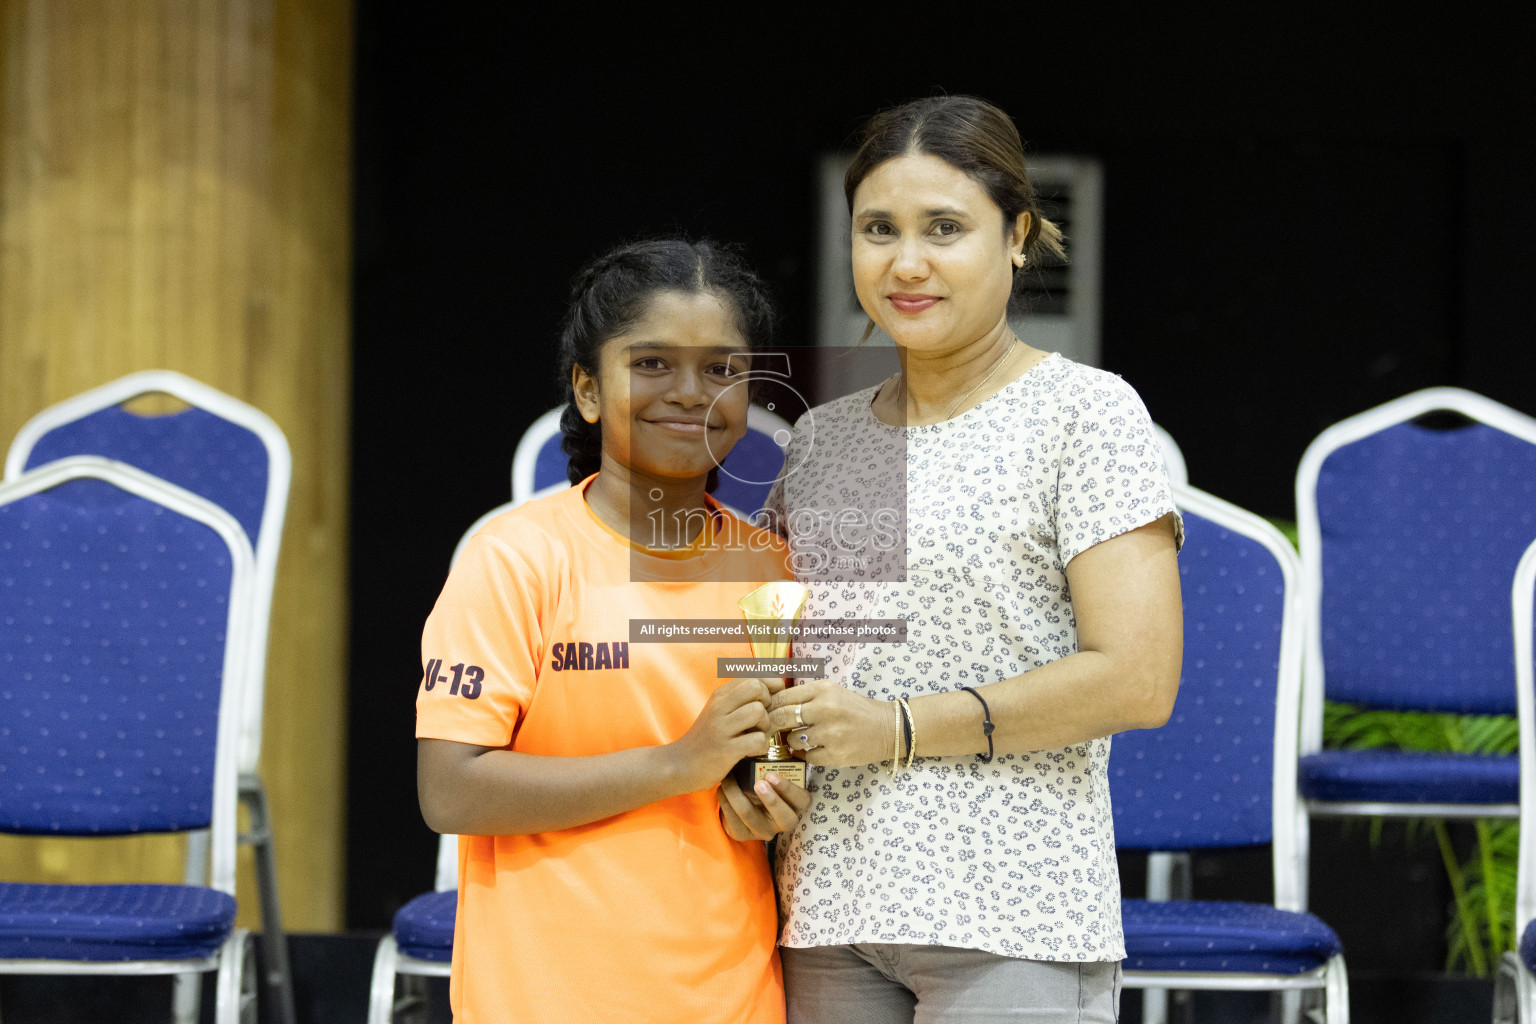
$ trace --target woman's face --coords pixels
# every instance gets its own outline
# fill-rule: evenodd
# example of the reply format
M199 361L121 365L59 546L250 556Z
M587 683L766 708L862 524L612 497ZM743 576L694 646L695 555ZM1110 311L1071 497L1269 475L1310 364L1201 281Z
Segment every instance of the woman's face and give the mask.
M748 368L743 355L749 350L730 307L713 293L690 293L667 290L653 295L643 316L624 333L607 340L600 349L595 377L578 366L572 371L576 403L584 418L601 426L604 468L616 464L648 479L688 479L706 476L745 434L749 391L739 376Z
M859 301L871 319L900 345L919 350L941 351L975 341L1003 327L1012 286L1013 258L1022 250L1031 215L1023 212L1005 233L1002 212L977 182L939 157L914 152L885 161L874 168L855 189L852 216L852 272Z

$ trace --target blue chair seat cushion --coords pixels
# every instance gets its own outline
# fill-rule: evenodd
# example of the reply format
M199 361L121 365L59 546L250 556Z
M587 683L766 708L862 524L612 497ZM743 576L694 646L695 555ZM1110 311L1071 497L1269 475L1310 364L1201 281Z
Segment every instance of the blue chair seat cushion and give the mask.
M398 911L393 921L393 931L400 952L420 959L439 962L449 962L451 958L456 917L457 891L451 890L424 894L413 899Z
M1310 914L1282 910L1267 904L1201 901L1153 901L1130 899L1122 900L1122 915L1127 954L1125 970L1233 972L1297 974L1318 968L1343 950L1337 936L1325 923Z
M216 954L235 924L236 903L233 896L213 889L176 885L75 885L0 883L0 958L86 961L177 960L205 958Z
M1363 750L1327 750L1299 759L1299 789L1305 798L1322 801L1356 802L1482 804L1519 803L1519 763L1515 755L1497 755L1367 749Z
M1518 954L1522 962L1529 971L1536 972L1536 921L1529 922L1520 939Z

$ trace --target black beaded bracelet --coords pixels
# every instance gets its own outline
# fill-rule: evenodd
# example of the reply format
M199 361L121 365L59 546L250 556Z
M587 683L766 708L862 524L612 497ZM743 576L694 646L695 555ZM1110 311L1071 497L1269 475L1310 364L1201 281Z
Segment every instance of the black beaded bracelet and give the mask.
M988 753L980 759L985 762L993 761L994 749L992 735L995 727L990 718L990 710L986 702L976 690L968 686L964 686L960 689L973 695L982 705L984 714L983 729L988 742Z

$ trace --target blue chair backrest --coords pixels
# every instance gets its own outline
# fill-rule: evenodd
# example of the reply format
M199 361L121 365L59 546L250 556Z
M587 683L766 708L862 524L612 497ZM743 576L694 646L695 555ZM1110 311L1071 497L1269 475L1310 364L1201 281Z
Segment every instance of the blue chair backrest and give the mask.
M721 464L715 498L724 504L739 511L749 519L764 507L773 484L782 471L784 460L784 451L771 434L762 429L762 410L755 410L753 414L754 425L732 449ZM784 440L789 438L785 427Z
M1329 699L1376 707L1470 713L1515 713L1513 654L1508 619L1508 586L1525 546L1536 537L1536 444L1482 423L1441 431L1403 421L1331 452L1319 470L1315 495L1322 544L1321 641Z
M0 506L0 831L37 834L86 835L185 830L210 825L232 572L230 550L214 529L101 480L80 478Z
M1287 593L1282 569L1274 554L1258 541L1185 509L1185 543L1179 557L1184 616L1184 652L1179 694L1169 722L1162 728L1121 733L1112 737L1109 777L1117 847L1167 851L1266 844L1272 840L1276 704Z
M268 452L261 438L247 428L195 406L165 416L141 416L113 404L51 430L37 440L25 463L27 470L72 455L100 455L135 466L205 498L229 512L239 522L254 546L259 541L269 482Z
M568 459L561 447L562 435L555 433L544 440L537 450L534 472L534 490L538 491L550 487L569 483L567 475Z
M749 429L721 463L718 486L714 495L720 502L750 518L764 507L773 483L782 470L784 458L782 443L788 443L790 425L769 411L753 405L749 412ZM531 427L524 440L535 444L531 485L525 483L528 493L518 494L518 471L514 465L514 500L522 500L549 487L568 484L568 460L562 450L556 415L546 414ZM518 458L525 458L521 444Z

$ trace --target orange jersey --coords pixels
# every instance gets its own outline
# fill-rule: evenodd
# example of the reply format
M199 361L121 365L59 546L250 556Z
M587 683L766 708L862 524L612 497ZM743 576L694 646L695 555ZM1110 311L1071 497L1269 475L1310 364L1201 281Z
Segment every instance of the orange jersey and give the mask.
M509 511L486 525L464 548L424 629L424 676L417 700L417 736L552 756L582 756L674 742L686 732L717 685L717 658L751 656L747 642L633 642L630 619L741 619L735 602L759 582L788 577L779 539L730 519L733 544L717 543L694 559L656 559L632 548L593 518L578 486ZM782 984L775 947L776 903L762 843L732 841L721 826L712 788L648 805L583 826L533 835L461 837L459 891L450 996L458 1024L519 1021L783 1024Z

